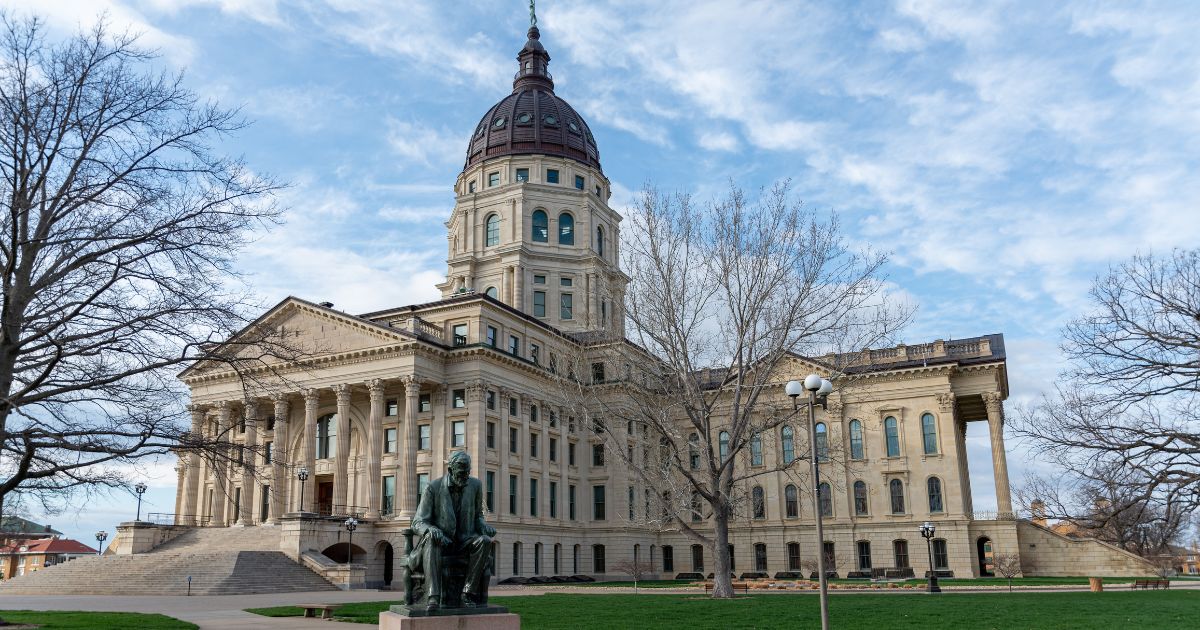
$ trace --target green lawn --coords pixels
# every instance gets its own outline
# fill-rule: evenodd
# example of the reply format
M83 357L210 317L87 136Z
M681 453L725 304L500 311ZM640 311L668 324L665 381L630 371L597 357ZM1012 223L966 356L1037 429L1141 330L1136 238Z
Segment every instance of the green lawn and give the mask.
M1011 582L1015 586L1088 585L1088 578L1083 576L1077 577L1037 577L1015 578ZM939 578L939 584L950 586L976 586L1007 585L1008 581L1001 577L989 577L985 578ZM527 588L549 588L566 586L575 587L623 587L632 588L635 584L631 581L610 581L604 582L554 584L528 584ZM638 582L638 588L686 588L695 584L693 580L647 580ZM1137 579L1148 579L1144 577L1105 577L1104 584L1128 584ZM871 580L855 579L834 579L830 583L861 584L870 584ZM901 584L926 584L925 578L896 581Z
M126 630L136 628L140 630L195 630L199 626L159 614L124 613L118 612L39 611L17 610L0 610L0 618L11 624L26 624L35 625L45 629L82 630Z
M991 630L995 629L1082 630L1126 627L1144 629L1192 627L1200 611L1200 592L1190 591L959 594L945 593L937 596L922 593L838 595L830 598L831 626L838 627L918 628L924 630L943 628ZM675 628L691 630L705 628L819 628L818 599L810 595L754 595L723 602L693 595L609 595L549 594L540 596L495 597L492 601L521 616L523 630L550 629ZM340 620L371 624L378 623L378 614L391 604L384 601L343 605L334 613ZM283 607L248 611L269 616L296 616L302 613L299 608Z

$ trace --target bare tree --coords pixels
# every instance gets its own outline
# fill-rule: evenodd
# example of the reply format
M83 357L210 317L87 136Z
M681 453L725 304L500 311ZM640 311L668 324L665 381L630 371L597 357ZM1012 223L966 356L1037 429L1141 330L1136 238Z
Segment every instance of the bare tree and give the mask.
M45 504L77 490L124 485L131 462L177 449L204 449L207 456L237 462L232 445L220 436L188 431L176 371L198 360L220 362L245 374L275 357L295 359L281 335L247 326L251 304L232 268L233 257L254 231L275 221L279 213L270 200L276 184L213 150L213 146L244 125L237 113L204 101L184 87L182 77L153 71L154 55L137 47L134 35L111 33L103 22L62 42L47 42L38 18L20 19L0 17L0 172L4 206L0 221L0 281L4 282L0 329L0 508L8 496L34 497ZM229 338L218 355L213 341Z
M1012 590L1012 579L1022 574L1022 572L1019 554L1003 552L995 552L992 557L993 563L993 568L995 573L1007 579L1010 593Z
M1200 323L1200 250L1176 251L1167 256L1138 255L1098 279L1091 290L1092 311L1065 327L1063 349L1072 364L1057 392L1016 416L1015 431L1030 441L1042 459L1056 466L1078 491L1074 504L1065 501L1060 518L1138 521L1149 512L1166 519L1193 511L1200 503ZM1110 496L1109 510L1097 515L1087 494L1095 488Z
M786 369L820 369L832 376L839 370L837 350L865 348L889 338L911 317L911 310L889 302L882 272L887 256L870 251L854 252L843 243L836 215L822 221L793 200L786 182L766 191L755 201L733 187L726 198L701 208L686 195L662 195L648 188L627 215L622 264L629 277L628 290L611 294L623 303L630 339L589 338L568 366L558 366L566 404L585 421L608 456L618 458L628 479L654 492L653 507L637 518L667 530L680 531L709 548L715 559L714 598L732 597L729 527L732 518L751 515L761 501L753 495L756 478L782 473L801 477L809 440L806 422L783 395L781 377ZM794 443L786 456L768 458L764 450L785 423L795 423ZM818 440L822 459L836 457L830 440Z
M647 561L640 558L631 558L617 562L614 566L614 570L618 573L629 575L634 580L634 588L636 593L638 586L638 582L643 580L648 575L653 573L653 566Z

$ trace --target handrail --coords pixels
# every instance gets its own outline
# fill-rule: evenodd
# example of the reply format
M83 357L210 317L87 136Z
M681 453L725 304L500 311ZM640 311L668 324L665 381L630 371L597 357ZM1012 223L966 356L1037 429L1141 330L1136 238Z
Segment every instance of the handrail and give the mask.
M146 515L145 522L151 522L159 525L180 526L190 526L194 523L197 526L203 527L208 525L212 516L187 514L161 513L153 512Z

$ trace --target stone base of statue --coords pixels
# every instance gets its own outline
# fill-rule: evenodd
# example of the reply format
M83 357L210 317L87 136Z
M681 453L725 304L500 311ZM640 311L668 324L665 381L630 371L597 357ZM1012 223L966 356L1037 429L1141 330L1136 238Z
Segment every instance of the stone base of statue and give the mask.
M422 607L397 606L392 606L389 611L380 613L379 626L380 630L520 630L520 617L507 611L504 607L492 605L475 608L443 608L428 612Z

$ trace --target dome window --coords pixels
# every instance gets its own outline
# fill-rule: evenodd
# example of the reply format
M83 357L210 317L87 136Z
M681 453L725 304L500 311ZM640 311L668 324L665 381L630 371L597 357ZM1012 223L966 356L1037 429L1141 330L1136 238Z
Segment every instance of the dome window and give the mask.
M535 242L548 242L548 218L546 213L541 210L536 210L532 216L532 240Z
M495 129L501 129L505 127L506 122L506 118L502 117L497 117L493 122L492 127Z
M547 114L543 116L543 121L545 125L550 126L558 126L558 121L557 117L551 114Z
M574 222L572 214L563 212L559 217L559 236L558 241L560 245L574 245Z
M485 223L485 242L486 246L495 246L499 244L500 227L499 226L500 220L498 215L493 213L488 216Z
M532 116L529 112L524 112L517 116L516 120L517 124L522 125L528 125L532 123Z
M576 134L580 134L580 129L576 122L572 121L568 123L568 129L572 132Z

